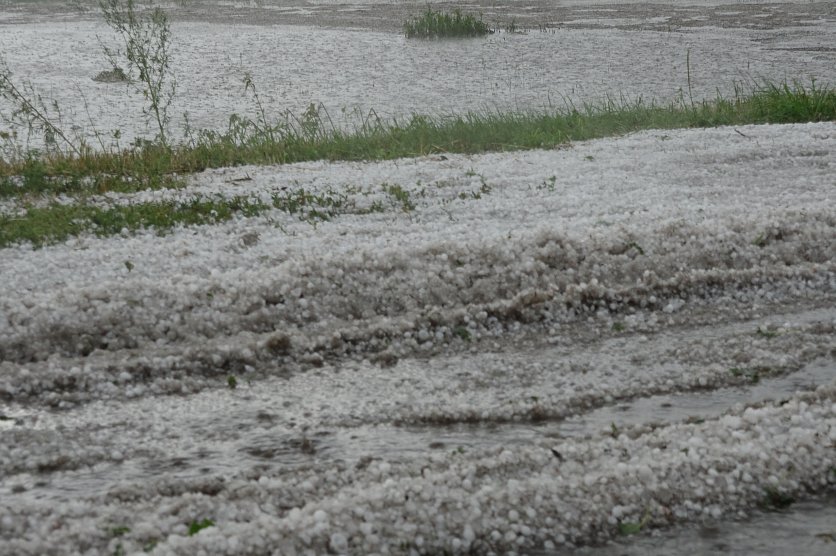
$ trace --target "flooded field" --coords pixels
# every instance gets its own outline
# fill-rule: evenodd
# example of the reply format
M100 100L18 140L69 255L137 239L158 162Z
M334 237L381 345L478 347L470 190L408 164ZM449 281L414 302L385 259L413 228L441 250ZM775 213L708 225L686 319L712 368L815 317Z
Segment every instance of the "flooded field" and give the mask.
M389 24L403 21L389 4L362 7L368 25L380 19L388 23L370 29L287 25L295 20L265 5L263 18L275 25L256 24L256 16L242 18L216 18L208 8L201 16L188 9L173 26L173 65L179 89L171 110L175 135L182 136L185 112L193 129L225 129L230 115L236 113L255 118L258 106L244 90L244 75L251 75L268 118L280 120L289 112L299 117L311 103L323 106L331 123L339 127L359 126L370 118L402 118L417 114L440 116L470 112L539 111L611 100L615 102L694 100L734 95L735 86L748 93L757 83L818 79L823 83L836 79L836 15L815 4L767 6L766 19L741 8L738 17L712 15L696 27L669 16L647 17L644 10L631 14L602 14L588 7L571 14L542 14L543 21L516 33L500 32L483 39L460 41L409 41ZM58 100L64 120L95 147L116 145L111 132L120 130L119 144L128 145L136 137L154 136L142 114L143 98L130 84L93 82L93 77L110 68L102 53L102 44L116 45L110 30L92 14L85 13L66 20L43 15L30 22L2 25L0 48L14 74L32 81L50 99ZM330 15L344 9L342 5L327 4L310 9ZM635 21L656 22L637 27Z
M182 189L91 195L83 200L99 207L296 193L340 199L327 219L279 210L159 234L153 228L104 238L89 234L40 248L20 243L0 252L0 554L692 554L832 554L836 540L836 122L642 131L553 149L471 155L451 154L378 162L325 162L220 168L191 175ZM242 74L250 70L271 112L303 110L308 102L321 102L333 115L373 109L382 116L486 110L534 110L571 98L580 103L618 94L665 100L687 91L688 59L695 98L709 97L740 79L836 78L836 15L829 4L673 3L669 6L526 3L484 8L486 17L519 18L533 30L467 41L411 42L397 33L406 3L173 2L180 104L197 126L220 127L231 112L255 109L242 95ZM83 133L120 128L123 140L145 133L140 100L120 86L90 80L103 67L95 35L106 30L93 16L48 3L0 2L0 50L14 69L57 97ZM11 197L0 200L0 218L12 218L43 200Z

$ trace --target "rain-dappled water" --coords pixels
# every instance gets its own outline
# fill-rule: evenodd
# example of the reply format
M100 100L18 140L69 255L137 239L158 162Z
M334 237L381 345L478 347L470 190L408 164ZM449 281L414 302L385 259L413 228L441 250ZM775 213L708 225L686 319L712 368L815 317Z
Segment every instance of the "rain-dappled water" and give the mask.
M181 137L187 112L191 129L224 129L233 112L255 118L258 113L253 95L244 91L244 76L250 75L269 120L283 120L288 112L300 117L311 104L320 108L324 126L353 127L381 119L408 118L413 114L444 116L474 112L540 111L610 102L696 100L733 95L736 85L746 94L756 83L816 79L824 83L835 79L836 53L821 48L836 41L833 25L824 21L807 22L806 26L771 30L725 29L711 26L682 32L571 27L521 33L501 33L483 38L459 41L409 40L396 32L273 25L248 25L181 21L174 24L173 68L179 88L171 109L173 137ZM109 67L102 53L101 43L115 45L112 33L102 23L85 19L53 23L45 22L4 26L0 47L17 79L30 79L47 98L59 101L65 126L85 136L93 147L129 144L135 136L154 137L153 126L146 125L142 112L143 98L129 84L93 82L92 78ZM121 131L118 141L112 136L115 129Z

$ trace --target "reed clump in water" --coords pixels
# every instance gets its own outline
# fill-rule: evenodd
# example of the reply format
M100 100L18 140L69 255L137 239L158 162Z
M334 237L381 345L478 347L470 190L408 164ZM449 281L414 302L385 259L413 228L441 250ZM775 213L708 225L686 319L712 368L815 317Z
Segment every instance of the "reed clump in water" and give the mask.
M471 14L464 14L458 9L451 12L436 11L428 7L421 15L405 22L403 27L406 38L436 38L459 37L474 37L487 35L493 32L483 20Z

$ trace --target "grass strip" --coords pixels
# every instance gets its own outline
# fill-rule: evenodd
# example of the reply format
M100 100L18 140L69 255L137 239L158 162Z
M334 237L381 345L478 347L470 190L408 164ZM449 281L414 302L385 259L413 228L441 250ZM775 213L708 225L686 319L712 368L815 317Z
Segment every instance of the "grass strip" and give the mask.
M421 15L406 21L402 27L407 38L454 38L484 36L492 32L482 19L469 14L464 14L458 9L448 12L436 11L429 7Z
M145 228L153 228L161 233L178 225L196 225L227 221L237 214L251 217L270 207L241 197L228 200L197 200L184 204L173 202L157 202L104 208L87 205L66 205L54 204L47 207L28 208L23 216L0 216L0 248L21 242L31 242L34 247L40 247L48 243L58 242L85 232L92 232L99 236L115 235L127 230L132 232Z
M175 189L186 186L184 180L173 174L159 173L137 173L133 175L112 175L87 167L77 160L67 157L52 159L44 159L32 157L19 166L20 174L0 176L0 198L22 198L47 194L58 195L79 195L102 194L109 192L130 193L146 190Z
M764 85L746 97L739 90L731 100L722 98L693 104L681 101L663 107L638 101L630 103L611 101L579 108L569 106L564 110L549 114L530 114L474 113L443 119L415 116L407 120L376 121L349 132L327 126L328 117L306 122L303 128L268 128L238 117L227 132L203 132L189 144L169 149L154 146L115 153L88 152L81 156L62 155L11 162L0 161L0 197L21 198L34 194L121 191L125 192L162 187L178 187L182 182L175 176L212 168L251 164L281 164L315 160L383 160L439 153L472 153L554 147L568 142L620 135L640 130L707 127L730 125L794 123L836 120L836 91L813 83L810 88L799 85Z
M37 248L47 244L59 242L85 233L93 233L101 237L119 234L125 231L134 232L140 229L152 229L161 234L177 226L191 226L216 223L229 220L235 216L250 217L275 209L297 216L301 220L314 224L318 222L326 221L341 213L352 209L345 195L333 192L314 193L300 189L273 194L270 204L239 195L232 198L199 199L186 202L168 201L104 207L81 204L67 205L54 203L46 207L30 207L21 215L0 215L0 248L27 241Z

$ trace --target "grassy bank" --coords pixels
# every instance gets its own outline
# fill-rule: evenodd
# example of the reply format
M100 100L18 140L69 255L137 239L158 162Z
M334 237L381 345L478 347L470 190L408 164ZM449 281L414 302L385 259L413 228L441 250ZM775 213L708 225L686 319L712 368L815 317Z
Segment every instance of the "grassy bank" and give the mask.
M239 214L247 217L277 208L291 213L302 206L313 207L315 220L335 207L333 199L285 198L275 198L271 204L255 204L247 200L199 201L189 204L159 204L104 208L86 205L84 200L89 194L183 187L183 175L210 168L250 164L270 164L317 160L381 160L443 152L470 153L554 147L568 142L618 135L644 129L663 129L768 123L787 123L836 120L836 91L822 87L782 86L768 85L748 95L693 104L681 102L659 107L642 103L622 104L611 102L547 114L471 114L442 120L418 116L405 120L367 124L350 132L328 127L320 116L299 127L268 127L241 119L225 133L202 132L187 144L171 148L155 146L118 152L85 151L81 156L62 154L0 163L0 197L16 203L23 209L0 217L0 247L27 240L36 245L67 238L89 230L104 236L148 226L162 231L177 225L198 225L227 219ZM26 209L32 198L50 198L59 193L77 198L74 206L54 204Z
M203 132L186 145L169 148L154 147L116 152L87 151L81 156L59 155L0 162L0 197L11 198L47 193L82 194L86 192L131 191L180 186L177 175L192 173L206 169L247 164L281 164L314 160L382 160L444 152L471 153L552 147L569 142L618 135L645 129L663 129L770 123L791 123L817 121L836 121L836 90L818 86L767 85L750 94L691 104L683 102L660 106L640 102L626 103L608 102L593 106L572 107L549 114L469 114L454 118L436 119L420 116L388 122L376 121L350 131L336 129L320 117L302 128L284 127L270 128L243 120L225 132Z

